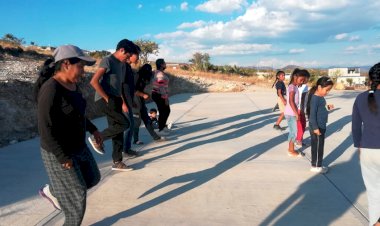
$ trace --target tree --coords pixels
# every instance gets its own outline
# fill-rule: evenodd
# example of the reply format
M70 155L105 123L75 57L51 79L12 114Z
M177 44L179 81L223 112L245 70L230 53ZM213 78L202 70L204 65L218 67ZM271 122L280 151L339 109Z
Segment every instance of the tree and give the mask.
M111 52L103 50L101 51L94 51L89 53L90 56L94 58L101 59L105 57L106 56L111 54Z
M347 78L346 81L349 85L350 86L352 86L353 80L352 78Z
M148 62L148 58L150 54L157 55L159 52L159 48L157 43L153 41L140 39L133 42L141 48L140 58L141 64L144 64Z
M202 53L197 52L193 54L193 58L188 61L192 63L193 63L195 67L196 70L204 71L208 71L211 67L212 66L209 61L210 61L210 57L208 53L206 53L202 54Z
M18 38L13 35L9 33L7 34L5 34L1 40L5 42L6 42L20 46L21 44L25 43L24 39L22 38Z

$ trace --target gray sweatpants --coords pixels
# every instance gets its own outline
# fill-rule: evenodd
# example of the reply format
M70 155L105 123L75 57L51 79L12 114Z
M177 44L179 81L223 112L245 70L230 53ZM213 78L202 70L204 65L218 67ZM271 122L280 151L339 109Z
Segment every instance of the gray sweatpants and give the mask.
M72 156L73 166L71 169L64 169L53 154L41 148L41 154L50 182L51 193L56 197L60 205L65 216L65 225L69 226L80 225L83 219L86 207L86 201L87 189L88 189L96 185L100 180L100 173L95 160L87 147L80 153Z
M371 149L361 148L360 159L360 163L361 167L362 175L365 185L367 192L368 203L369 215L369 225L371 226L376 223L380 216L380 149Z

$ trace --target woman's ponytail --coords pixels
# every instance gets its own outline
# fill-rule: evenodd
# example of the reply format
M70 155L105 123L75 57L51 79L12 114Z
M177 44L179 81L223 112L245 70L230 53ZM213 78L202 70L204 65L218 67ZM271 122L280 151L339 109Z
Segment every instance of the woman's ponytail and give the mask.
M380 83L380 63L376 63L369 71L369 79L371 83L371 87L369 91L368 98L368 105L369 109L372 113L376 114L378 113L378 109L376 101L374 94L376 91Z
M39 76L35 83L34 84L34 98L37 103L38 98L38 94L40 89L45 82L54 75L55 70L54 59L52 58L48 58L43 64L39 72Z

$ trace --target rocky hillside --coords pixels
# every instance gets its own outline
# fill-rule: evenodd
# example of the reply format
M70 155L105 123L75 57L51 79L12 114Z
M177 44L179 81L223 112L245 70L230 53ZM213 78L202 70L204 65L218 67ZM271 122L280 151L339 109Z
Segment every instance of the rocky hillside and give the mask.
M47 56L38 54L18 53L14 54L0 50L0 139L0 147L13 143L32 138L38 135L37 129L36 110L36 105L33 96L33 84L37 77L39 68L43 61ZM181 75L180 70L169 70L170 76L170 94L206 92L232 92L248 90L252 90L251 84L242 82L226 81L209 78L193 75ZM86 68L90 71L86 73L86 77L80 84L81 89L88 102L88 108L87 110L89 118L99 117L93 102L94 91L89 85L89 81L96 67Z

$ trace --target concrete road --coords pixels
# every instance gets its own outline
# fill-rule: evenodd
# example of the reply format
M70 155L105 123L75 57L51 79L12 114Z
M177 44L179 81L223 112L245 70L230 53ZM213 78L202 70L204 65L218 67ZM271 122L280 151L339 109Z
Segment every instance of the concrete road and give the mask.
M224 93L182 94L171 97L171 114L169 120L175 123L167 142L153 143L145 129L141 127L141 138L146 144L142 146L134 146L143 156L133 159L126 159L125 163L130 165L136 170L128 172L111 172L111 143L106 142L106 156L94 155L101 169L103 178L99 185L89 192L86 214L82 225L206 225L301 225L368 225L366 194L360 172L359 161L350 136L352 103L358 92L334 92L327 96L327 102L335 105L335 109L330 113L325 147L324 164L330 166L330 171L325 175L310 173L310 147L304 147L305 158L292 158L287 156L287 131L282 132L272 129L279 113L270 111L277 100L273 90L259 89L251 93ZM50 204L38 196L37 189L48 181L40 156L38 138L1 148L0 151L0 225L63 225L63 214L54 210ZM95 121L99 128L104 128L107 122L103 117ZM304 135L306 143L310 143L308 131ZM286 127L286 120L281 125Z

